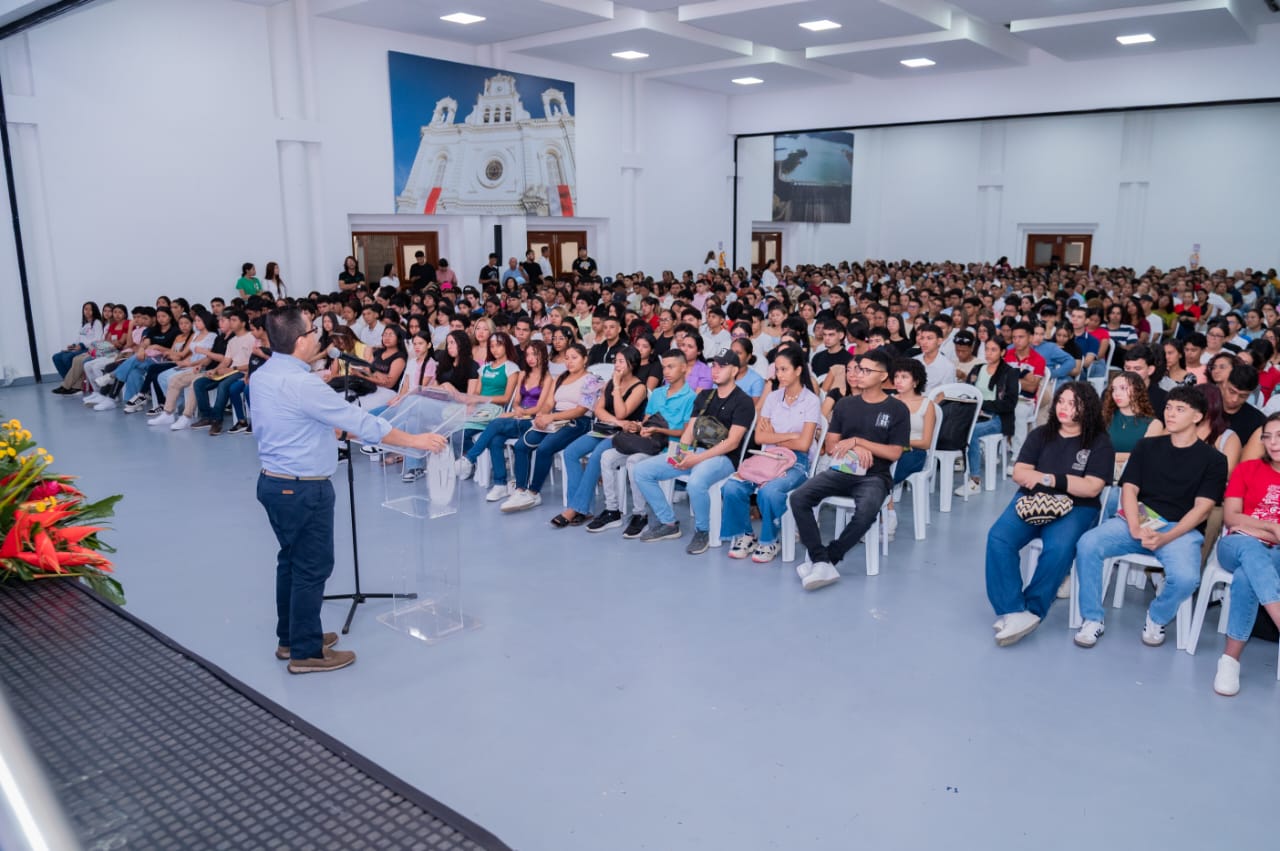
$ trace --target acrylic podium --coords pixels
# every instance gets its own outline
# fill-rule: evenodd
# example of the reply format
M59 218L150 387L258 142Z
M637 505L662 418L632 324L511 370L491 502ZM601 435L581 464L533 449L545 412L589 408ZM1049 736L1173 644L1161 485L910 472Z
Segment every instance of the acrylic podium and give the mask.
M396 428L413 433L433 432L448 437L448 447L436 453L382 444L385 455L402 455L402 462L383 465L384 489L383 507L398 515L389 528L391 556L397 563L397 582L391 611L377 617L380 622L430 644L479 626L479 622L463 611L458 523L448 519L459 511L459 483L454 466L462 451L463 426L478 406L467 399L433 388L422 388L410 394L382 415ZM404 473L414 473L413 481L406 481Z

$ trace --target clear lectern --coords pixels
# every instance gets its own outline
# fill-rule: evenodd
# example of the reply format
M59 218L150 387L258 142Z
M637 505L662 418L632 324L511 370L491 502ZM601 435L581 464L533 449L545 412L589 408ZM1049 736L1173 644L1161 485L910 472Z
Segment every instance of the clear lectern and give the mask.
M448 447L436 453L383 445L384 453L403 456L401 463L383 464L384 490L383 507L404 516L392 526L395 542L391 557L398 561L398 580L391 611L379 616L378 621L430 644L481 624L462 610L459 526L454 522L432 522L458 513L459 483L454 466L462 451L463 427L478 405L442 390L421 388L411 393L382 415L395 427L413 433L434 432L448 437Z

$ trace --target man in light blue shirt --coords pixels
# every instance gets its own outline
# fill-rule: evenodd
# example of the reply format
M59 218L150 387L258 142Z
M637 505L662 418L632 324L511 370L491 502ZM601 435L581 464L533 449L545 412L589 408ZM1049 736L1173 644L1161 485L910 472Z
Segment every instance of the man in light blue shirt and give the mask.
M271 311L265 324L273 355L252 375L253 418L261 466L256 495L266 511L279 543L276 585L278 659L288 659L290 673L325 672L345 667L356 661L354 652L332 650L338 635L322 632L320 613L325 584L334 567L334 493L330 478L337 468L338 430L365 442L378 442L435 452L446 448L446 438L438 434L408 434L348 403L310 370L309 364L320 355L319 334L295 307Z
M1032 344L1035 351L1044 358L1050 377L1056 382L1068 380L1077 368L1077 360L1054 342L1045 339L1045 325L1041 323L1036 323Z

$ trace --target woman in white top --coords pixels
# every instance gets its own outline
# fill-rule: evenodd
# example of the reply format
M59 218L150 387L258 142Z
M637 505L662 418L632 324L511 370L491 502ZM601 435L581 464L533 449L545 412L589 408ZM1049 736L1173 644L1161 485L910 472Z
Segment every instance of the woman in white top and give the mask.
M899 358L894 361L892 367L892 380L897 399L907 406L910 416L909 446L901 455L894 468L893 485L897 486L909 476L924 469L936 424L936 408L923 394L927 384L927 374L922 362L911 358ZM886 535L892 541L896 532L897 519L891 492L886 518Z
M806 358L799 346L778 351L774 364L778 388L766 396L755 426L754 439L766 449L782 447L795 452L796 462L779 477L760 485L740 479L736 474L725 482L722 489L723 506L721 536L734 538L728 555L737 560L751 556L754 563L772 562L780 549L778 541L781 519L786 512L788 495L807 479L810 452L816 451L814 445L816 432L821 413L819 399L810 388L812 382ZM761 532L758 540L752 532L749 511L750 497L755 492L761 516Z
M86 302L82 305L81 326L76 341L53 355L52 359L60 377L65 378L76 356L88 351L90 346L104 339L105 327L98 305L94 302ZM59 394L60 387L52 391L59 395L71 395L78 391L68 391Z
M480 317L474 321L470 328L473 348L473 358L477 364L485 364L490 358L488 341L496 334L496 327L492 319L485 317Z
M394 264L388 263L384 265L384 272L382 277L379 282L379 287L390 287L399 290L400 286L400 280L394 273Z
M264 287L273 289L276 297L283 300L287 295L287 290L281 276L279 264L275 261L269 261L266 265L262 283Z

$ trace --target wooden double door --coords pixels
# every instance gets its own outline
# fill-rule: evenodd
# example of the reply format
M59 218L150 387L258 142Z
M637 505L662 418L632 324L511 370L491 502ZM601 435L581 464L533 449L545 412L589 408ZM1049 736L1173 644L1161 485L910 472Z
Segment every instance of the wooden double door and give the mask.
M587 248L587 231L556 231L527 231L527 248L533 251L536 258L540 258L544 247L549 248L549 257L554 277L571 272L571 264L577 257L579 249ZM602 269L599 274L604 274Z
M409 269L416 262L415 255L419 250L425 253L427 262L437 267L439 259L439 236L437 232L382 232L362 231L352 233L352 253L371 286L375 286L383 276L385 267L390 263L393 272L402 283L407 282Z
M1086 234L1028 234L1027 239L1025 267L1029 269L1040 269L1051 266L1059 268L1073 267L1086 269L1090 267L1092 235Z

